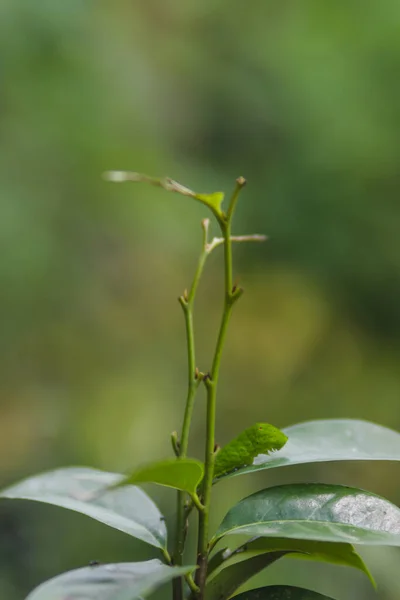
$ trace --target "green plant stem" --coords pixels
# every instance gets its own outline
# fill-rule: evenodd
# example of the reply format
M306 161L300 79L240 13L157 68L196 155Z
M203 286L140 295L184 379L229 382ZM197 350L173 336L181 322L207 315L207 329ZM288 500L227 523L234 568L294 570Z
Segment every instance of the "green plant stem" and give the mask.
M207 412L206 435L205 470L202 491L202 501L205 509L199 513L198 552L197 562L198 566L195 579L197 586L201 589L198 595L199 600L203 598L207 572L209 516L215 457L216 395L223 349L233 306L242 293L241 289L233 288L232 263L231 222L239 193L245 182L244 178L239 178L226 215L218 220L224 240L224 262L225 286L224 307L211 370L209 374L205 376L204 380L207 390Z
M185 576L185 578L186 582L191 591L196 594L197 593L200 591L193 578L191 574L189 574Z
M167 549L162 548L164 549L161 549L162 554L167 564L172 565L172 559L170 555L167 550Z
M181 305L184 313L186 332L188 360L188 389L182 429L181 438L177 447L178 453L178 458L183 458L187 456L190 428L194 406L195 396L201 380L196 370L193 316L193 309L194 301L197 289L208 254L207 247L208 220L202 221L203 233L203 245L192 284L189 294L186 292L178 299ZM173 557L174 564L182 566L187 526L186 521L187 519L185 507L187 496L183 491L178 492L177 508L176 536ZM173 581L173 590L174 600L182 600L183 596L182 581L182 577ZM200 500L196 505L199 510L201 506Z

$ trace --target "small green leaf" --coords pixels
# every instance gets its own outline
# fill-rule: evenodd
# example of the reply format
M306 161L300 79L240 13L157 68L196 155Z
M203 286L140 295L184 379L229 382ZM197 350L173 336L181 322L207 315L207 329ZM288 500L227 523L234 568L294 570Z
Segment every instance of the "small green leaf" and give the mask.
M210 194L201 194L195 193L194 198L205 204L214 210L215 213L221 214L221 206L224 199L224 192L215 192Z
M179 194L193 198L201 202L207 206L218 216L222 216L221 205L224 198L224 192L216 192L208 194L201 193L197 193L175 181L169 178L158 178L150 177L144 174L134 172L120 171L108 171L103 175L106 180L113 182L145 182L162 188L168 191L179 193Z
M165 486L188 492L190 494L195 494L198 486L202 479L204 474L204 467L202 462L192 459L183 459L169 459L152 463L140 468L129 475L117 484L118 487L135 484L144 483L154 483Z
M322 562L355 568L365 573L370 580L373 586L376 587L374 579L360 556L355 550L351 544L292 539L258 537L231 551L227 548L222 553L217 552L212 558L209 563L208 573L211 575L213 570L235 558L242 560L246 560L255 555L272 552L283 552L287 558L296 558Z
M106 492L99 497L99 492L108 486L114 485L122 479L122 475L81 467L70 467L40 474L29 478L0 492L0 498L31 500L51 504L81 513L161 549L167 548L167 531L162 515L152 500L140 488L131 486Z
M348 419L316 420L294 425L283 430L289 439L283 449L269 456L262 451L254 460L250 466L242 467L237 470L223 475L218 481L230 477L272 468L308 463L338 461L369 460L400 461L400 433L370 422Z
M214 477L216 478L247 466L252 465L254 458L261 453L268 454L273 451L280 450L286 443L288 439L284 433L272 425L265 423L258 423L245 430L238 436L221 449L216 456L214 471Z
M245 561L228 566L220 572L206 584L205 595L205 600L228 600L236 590L253 576L283 556L285 552L272 552L254 556Z
M42 584L29 594L26 600L83 600L109 600L113 598L120 600L134 600L140 596L146 596L158 587L179 576L192 572L196 567L191 566L185 567L170 567L157 560L150 560L145 562L109 564L87 567L67 572L52 579Z
M251 590L242 593L232 598L232 600L335 600L330 597L317 593L317 592L297 587L275 585L277 586L269 586Z
M227 513L212 541L213 546L223 536L233 534L247 534L251 536L275 537L321 541L342 542L356 544L400 546L400 509L388 501L374 494L359 489L336 485L318 484L293 484L274 487L262 490L242 500Z

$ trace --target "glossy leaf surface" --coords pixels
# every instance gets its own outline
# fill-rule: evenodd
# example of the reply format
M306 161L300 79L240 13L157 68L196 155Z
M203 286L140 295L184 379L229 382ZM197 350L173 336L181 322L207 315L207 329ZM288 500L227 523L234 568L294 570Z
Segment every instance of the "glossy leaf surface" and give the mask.
M233 550L226 549L222 552L217 552L210 561L209 566L208 573L212 573L212 570L217 568L225 562L229 565L229 561L236 557L245 560L249 557L268 552L284 552L286 557L323 562L358 569L367 575L373 586L376 587L375 582L367 567L361 557L355 550L351 544L327 542L315 542L311 540L296 540L281 538L275 538L259 537L244 544Z
M213 539L213 544L226 534L247 534L251 536L278 537L357 544L400 546L400 509L388 501L374 494L358 489L344 486L321 484L295 484L274 487L263 490L243 499L228 512Z
M236 557L244 560L257 554L261 554L269 552L284 552L286 557L290 557L329 563L344 566L353 567L365 573L375 588L375 582L367 567L360 556L355 550L351 544L343 543L322 542L307 540L277 538L259 537L246 543L234 550L225 549L216 553L209 562L209 566L208 573L210 574L224 563L229 564L229 561Z
M243 467L234 472L224 475L217 480L271 468L317 462L364 460L377 460L400 461L400 433L369 422L349 419L337 419L335 420L318 420L302 423L283 429L284 434L288 435L288 441L284 447L271 455L261 454L256 457L251 466Z
M228 600L236 590L253 576L286 554L283 552L272 552L254 556L245 561L230 565L223 569L213 578L207 583L205 593L205 600Z
M109 600L113 599L124 600L133 600L140 596L146 596L158 587L178 576L191 572L196 567L170 567L157 560L144 561L146 562L109 564L82 568L62 574L42 584L29 594L26 600Z
M203 477L204 471L203 463L197 460L191 459L185 459L172 459L155 462L140 468L129 475L116 485L121 486L142 483L153 483L185 491L192 494L196 492L197 488Z
M159 548L165 548L167 541L167 532L162 515L152 500L139 487L129 486L99 494L104 488L120 481L123 476L93 469L81 467L72 467L44 473L29 478L0 492L0 498L32 500L50 504L78 512Z
M287 586L281 586L269 586L248 591L235 596L233 600L335 600L330 597L317 593L317 592L297 587Z

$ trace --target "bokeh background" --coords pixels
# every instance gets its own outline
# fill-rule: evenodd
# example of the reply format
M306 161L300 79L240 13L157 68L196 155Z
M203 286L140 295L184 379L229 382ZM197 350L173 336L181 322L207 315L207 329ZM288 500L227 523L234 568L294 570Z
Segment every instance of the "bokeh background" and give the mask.
M143 185L105 183L100 174L107 169L130 169L173 178L198 191L231 190L238 174L248 179L235 220L235 233L268 233L268 244L235 247L235 273L246 292L235 311L223 364L218 413L218 440L223 444L245 427L261 419L283 427L302 420L327 417L359 417L400 429L400 172L400 3L396 0L284 0L202 0L23 2L3 0L0 5L0 307L2 318L0 345L0 477L2 486L38 471L76 463L120 472L149 460L170 455L169 432L180 427L186 389L185 324L176 298L190 283L201 242L200 220L208 214L199 203ZM0 506L0 598L22 600L30 589L50 576L89 562L154 558L152 549L79 515L37 504L3 501ZM378 548L362 551L380 587L376 595L363 575L337 567L283 560L253 582L302 584L344 600L399 599L399 550ZM313 480L357 485L400 502L398 465L358 463L313 465L233 479L215 490L214 527L234 499L277 482ZM216 251L209 261L198 295L196 323L199 368L208 369L221 307L222 287L221 253ZM204 396L199 395L192 432L191 455L201 456L204 437ZM160 488L150 490L172 524L174 492ZM168 589L157 594L167 599Z

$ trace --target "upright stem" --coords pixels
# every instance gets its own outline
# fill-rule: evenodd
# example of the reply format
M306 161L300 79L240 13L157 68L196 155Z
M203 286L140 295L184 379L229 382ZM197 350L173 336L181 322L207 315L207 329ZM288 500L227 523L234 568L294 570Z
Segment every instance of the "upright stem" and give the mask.
M198 568L196 575L196 583L200 589L199 600L203 599L207 573L209 516L215 457L215 432L216 410L216 395L223 349L229 322L233 306L242 293L241 289L233 288L232 267L231 221L240 190L246 182L243 178L239 178L226 215L224 215L218 220L224 240L224 262L225 284L224 307L211 370L204 380L207 390L207 412L206 435L205 470L202 492L202 502L205 509L199 513L198 554L197 560Z
M208 253L207 248L207 235L209 222L207 219L202 222L203 232L203 246L191 288L188 295L186 291L179 299L181 305L183 309L185 321L187 343L188 363L188 388L181 436L178 448L179 458L183 458L187 456L190 428L194 405L195 397L200 381L196 368L193 317L193 308L195 296L199 282ZM187 526L186 523L186 505L187 496L185 492L178 492L177 507L177 517L175 546L173 556L173 562L177 565L182 565ZM182 600L183 596L182 582L182 578L178 578L173 581L174 600Z

